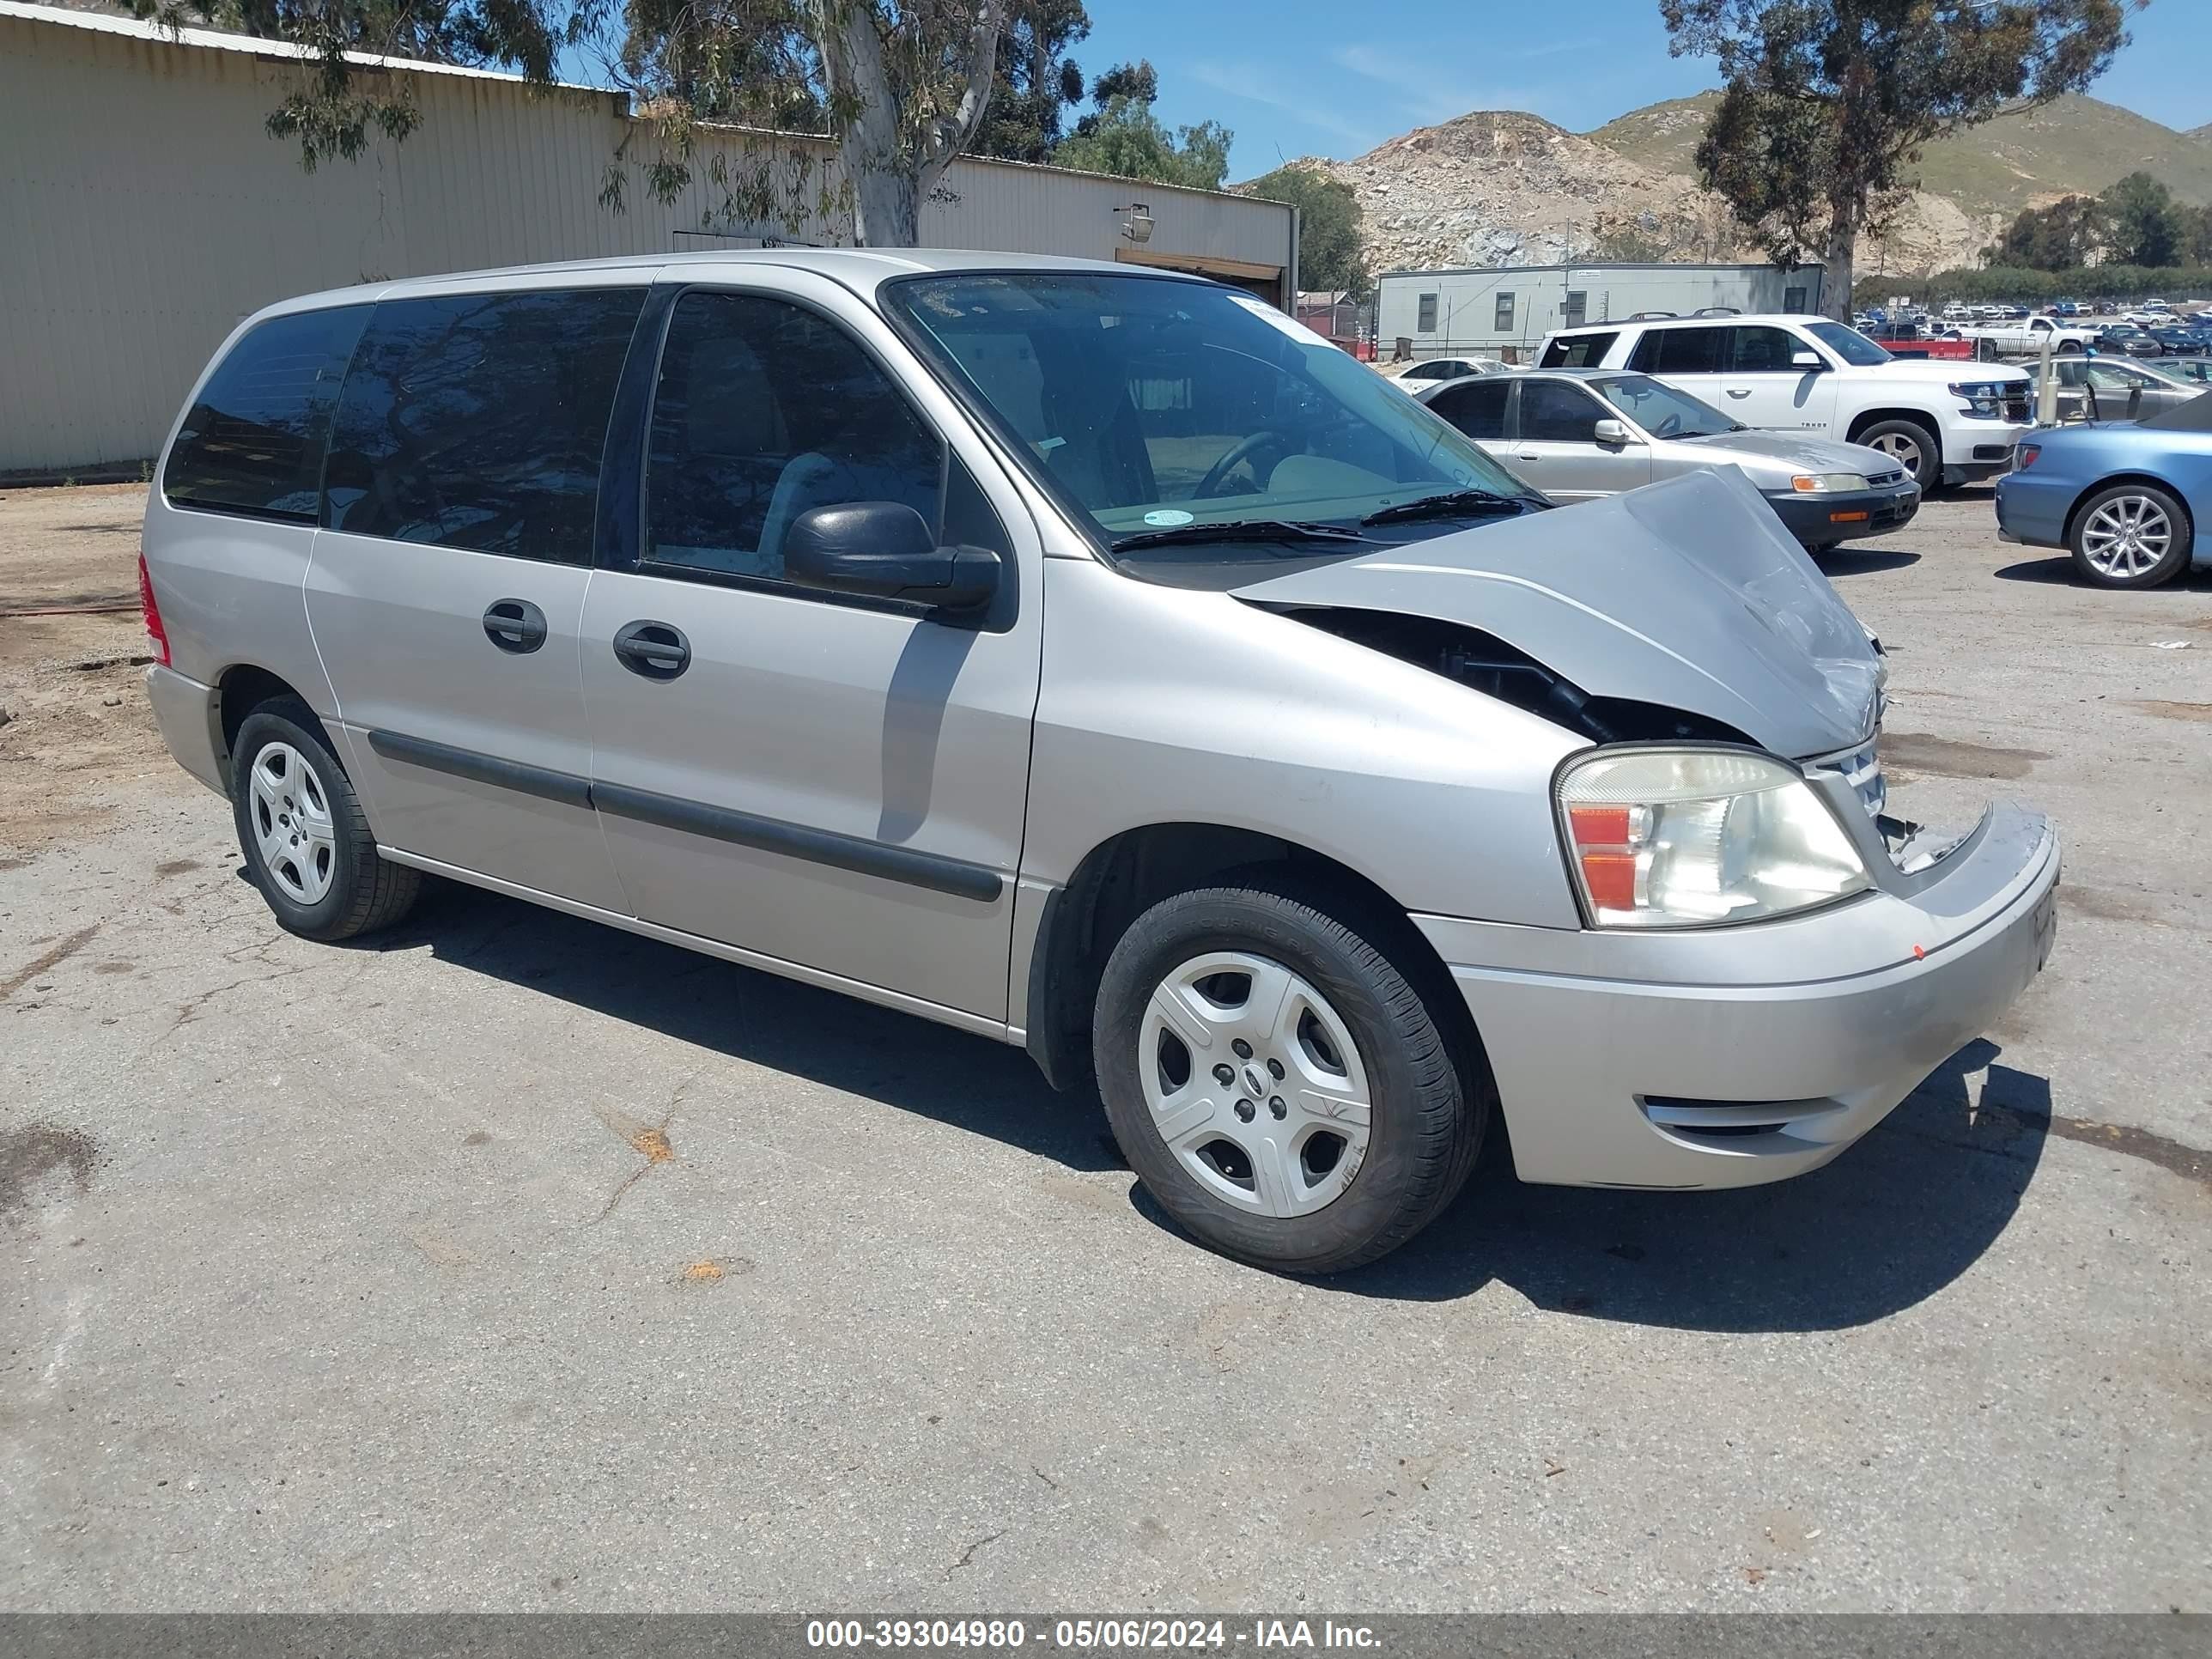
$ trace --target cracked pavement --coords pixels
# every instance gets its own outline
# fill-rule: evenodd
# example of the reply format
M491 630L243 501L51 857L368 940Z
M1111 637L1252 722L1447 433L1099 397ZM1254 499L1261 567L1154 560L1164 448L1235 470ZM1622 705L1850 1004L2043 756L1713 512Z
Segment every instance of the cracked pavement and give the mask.
M228 811L147 745L143 706L98 702L124 668L77 678L29 630L3 641L0 770L38 769L0 817L0 1249L6 1264L0 1576L9 1609L1199 1610L1260 1608L2203 1610L2212 1599L2212 575L2150 595L2096 594L2051 578L2057 562L1995 543L1986 491L1967 492L1830 572L1893 652L1893 765L1899 807L1938 820L2001 793L2049 809L2069 843L2057 950L2024 1000L1838 1163L1794 1184L1698 1196L1520 1188L1493 1153L1456 1210L1398 1257L1329 1283L1278 1280L1204 1254L1168 1230L1113 1155L1096 1102L1054 1096L1015 1050L495 896L443 887L395 933L343 948L283 936L240 874ZM81 680L106 764L77 770L68 699Z

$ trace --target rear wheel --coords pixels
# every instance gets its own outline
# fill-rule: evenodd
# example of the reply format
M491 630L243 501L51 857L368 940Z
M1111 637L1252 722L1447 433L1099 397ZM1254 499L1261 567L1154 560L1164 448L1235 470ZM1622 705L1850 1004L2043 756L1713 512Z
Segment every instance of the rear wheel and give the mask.
M2184 506L2167 491L2149 484L2128 483L2111 487L2087 500L2077 512L2069 539L2076 570L2091 585L2112 588L2148 588L2173 579L2191 562L2193 532Z
M240 845L250 873L281 926L298 935L325 942L346 939L397 922L412 907L420 888L418 871L383 860L349 781L322 736L320 721L305 704L287 697L257 707L243 721L232 747L232 796Z
M1464 1184L1480 1147L1494 1091L1478 1054L1460 1060L1417 988L1374 941L1389 931L1359 916L1357 926L1290 895L1254 888L1224 887L1185 893L1158 903L1133 923L1113 951L1101 984L1094 1024L1094 1056L1110 1124L1125 1156L1156 1200L1187 1231L1222 1253L1279 1272L1327 1273L1361 1266L1396 1249L1441 1212Z
M1890 456L1916 480L1924 495L1941 483L1942 459L1940 441L1931 431L1914 421L1896 419L1880 422L1869 426L1853 441Z

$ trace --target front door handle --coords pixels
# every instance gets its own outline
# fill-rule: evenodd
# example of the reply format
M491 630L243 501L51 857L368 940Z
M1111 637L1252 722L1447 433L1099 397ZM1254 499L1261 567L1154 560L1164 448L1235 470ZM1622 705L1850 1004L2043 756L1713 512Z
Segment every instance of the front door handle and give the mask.
M1727 395L1732 398L1741 399L1751 395L1751 389L1736 389L1731 388L1727 390Z
M624 625L612 638L612 650L625 667L646 678L662 681L672 680L683 673L691 659L688 641L683 632L670 623L643 618Z
M495 601L483 613L482 620L485 635L496 647L511 653L526 654L538 650L545 641L548 632L544 613L535 604L519 599L504 599Z

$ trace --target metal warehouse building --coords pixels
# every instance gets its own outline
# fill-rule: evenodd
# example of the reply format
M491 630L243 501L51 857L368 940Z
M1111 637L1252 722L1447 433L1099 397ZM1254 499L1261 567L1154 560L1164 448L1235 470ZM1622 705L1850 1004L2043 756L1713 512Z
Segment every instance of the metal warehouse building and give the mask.
M1769 264L1601 264L1387 272L1378 278L1376 337L1385 356L1405 340L1416 357L1449 352L1497 357L1511 349L1524 356L1552 331L1606 320L1623 320L1641 311L1688 315L1706 307L1727 307L1746 313L1813 313L1821 301L1822 267L1808 264L1785 270Z
M264 120L308 73L297 52L270 41L0 1L0 479L132 465L156 452L195 375L238 319L276 298L341 284L522 263L834 239L827 228L717 225L704 177L673 206L654 201L632 169L625 214L599 205L605 169L634 126L622 95L578 89L541 94L505 75L381 59L369 72L405 80L422 119L402 143L379 138L357 162L331 161L305 173L294 141L270 138ZM934 246L1070 254L1203 273L1246 287L1287 309L1295 282L1297 217L1287 204L1015 163L963 157L922 210L921 240ZM741 158L746 141L733 133L708 139Z

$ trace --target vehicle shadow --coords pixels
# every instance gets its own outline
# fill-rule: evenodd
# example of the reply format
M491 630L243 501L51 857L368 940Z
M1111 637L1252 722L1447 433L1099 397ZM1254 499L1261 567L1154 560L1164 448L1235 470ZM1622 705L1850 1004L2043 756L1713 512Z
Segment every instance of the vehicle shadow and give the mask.
M1813 556L1818 567L1830 578L1879 573L1905 568L1920 562L1923 556L1916 552L1876 548L1860 549L1845 547L1829 550Z
M1835 1329L1866 1323L1918 1303L1960 1276L1991 1245L2012 1218L2040 1160L2051 1114L2048 1079L1996 1063L2000 1047L1982 1038L1954 1054L1865 1139L1820 1171L1771 1185L1706 1193L1637 1192L1521 1185L1499 1158L1488 1158L1455 1208L1408 1246L1370 1269L1328 1283L1344 1293L1421 1300L1459 1297L1495 1279L1544 1309L1633 1323L1721 1331ZM1969 1079L1987 1068L1978 1091Z
M2070 556L2063 552L2047 557L2027 559L1999 568L1994 574L1998 579L2010 581L2077 586L2087 592L2103 592L2078 577ZM2178 577L2152 591L2161 592L2212 592L2212 565L2197 563Z
M460 884L441 880L406 924L361 940L357 949L386 951L428 948L434 957L734 1059L743 1060L982 1134L1081 1171L1124 1168L1097 1101L1054 1092L1024 1051L921 1018Z
M2001 1049L1982 1040L1956 1054L1867 1139L1824 1170L1771 1186L1701 1194L1528 1187L1514 1177L1498 1126L1470 1188L1448 1213L1403 1249L1368 1268L1312 1282L1330 1293L1412 1301L1456 1300L1498 1281L1545 1310L1662 1327L1725 1331L1832 1329L1864 1323L1920 1302L1962 1274L2005 1229L2038 1166L2051 1109L2047 1080L1993 1062ZM1023 1052L982 1037L482 890L441 882L413 921L357 948L430 951L436 958L718 1053L912 1112L1087 1173L1125 1170L1094 1092L1055 1093ZM1131 1208L1164 1230L1173 1225L1132 1178ZM1978 1092L1968 1079L1986 1066L1987 1080Z

